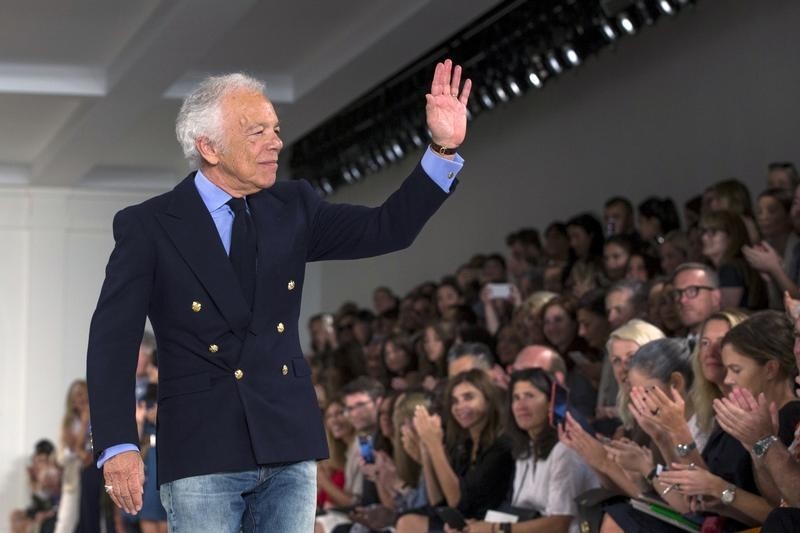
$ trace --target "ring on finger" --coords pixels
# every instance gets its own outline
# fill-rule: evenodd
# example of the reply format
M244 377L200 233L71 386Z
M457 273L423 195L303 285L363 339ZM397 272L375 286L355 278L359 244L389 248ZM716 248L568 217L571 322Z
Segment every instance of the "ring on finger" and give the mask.
M110 494L113 490L113 486L108 484L107 483L104 487L105 492Z

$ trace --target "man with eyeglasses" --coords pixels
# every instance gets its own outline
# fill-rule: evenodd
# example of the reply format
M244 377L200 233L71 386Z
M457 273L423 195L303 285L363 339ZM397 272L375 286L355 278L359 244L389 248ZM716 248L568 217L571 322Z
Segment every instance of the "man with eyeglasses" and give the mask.
M691 349L695 346L698 329L706 319L715 312L719 311L721 298L717 273L710 267L700 263L683 263L677 267L672 279L673 288L671 295L676 305L681 323L689 330L688 339Z

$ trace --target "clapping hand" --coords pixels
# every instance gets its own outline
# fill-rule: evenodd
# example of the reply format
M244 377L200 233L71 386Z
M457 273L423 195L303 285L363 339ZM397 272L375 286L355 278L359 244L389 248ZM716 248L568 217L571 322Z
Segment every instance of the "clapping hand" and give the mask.
M558 431L559 441L576 452L593 468L598 469L606 461L607 455L606 451L602 444L596 439L587 433L574 419L568 412L563 425L558 427Z
M662 472L658 477L660 482L670 485L673 489L682 494L688 496L707 496L718 497L727 488L728 484L725 480L715 475L703 468L697 467L693 464L672 463L669 471Z
M644 475L652 469L654 464L652 452L649 448L645 448L626 438L615 440L611 440L603 445L609 458L618 464L623 470Z
M413 423L422 445L429 450L443 442L443 431L441 425L441 418L437 415L431 415L428 411L426 407L422 405L416 406Z
M767 436L776 435L778 431L778 410L775 402L768 402L762 392L756 399L749 390L735 387L727 397L714 400L713 404L717 420L722 429L741 442L747 450L751 450L758 440Z
M763 241L752 246L742 246L742 253L750 266L759 271L767 274L771 274L783 268L782 260L774 248L765 241Z
M644 424L643 429L656 428L661 431L670 434L676 433L687 426L685 419L685 404L683 399L675 388L671 386L671 399L659 387L645 387L637 386L632 388L630 396L631 402L635 409L632 413L637 417L637 421L642 420Z

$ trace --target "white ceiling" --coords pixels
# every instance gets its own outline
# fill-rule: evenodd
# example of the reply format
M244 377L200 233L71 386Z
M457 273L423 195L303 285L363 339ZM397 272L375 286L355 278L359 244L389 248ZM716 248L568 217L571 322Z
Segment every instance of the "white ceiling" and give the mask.
M174 120L182 97L196 81L206 75L241 70L263 79L280 115L284 140L291 143L353 100L500 2L496 0L343 0L337 1L289 0L1 0L0 5L0 182L41 186L141 188L164 187L177 181L187 170L174 135Z

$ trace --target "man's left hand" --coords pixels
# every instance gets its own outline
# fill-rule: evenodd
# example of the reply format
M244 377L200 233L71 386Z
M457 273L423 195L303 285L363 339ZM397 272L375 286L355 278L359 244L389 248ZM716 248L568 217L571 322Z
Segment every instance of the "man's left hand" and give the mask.
M446 148L456 148L462 144L466 134L467 112L466 106L471 88L471 80L467 79L461 88L461 76L462 70L460 65L453 66L452 60L448 59L441 63L437 63L431 87L431 92L426 95L426 118L433 142Z

